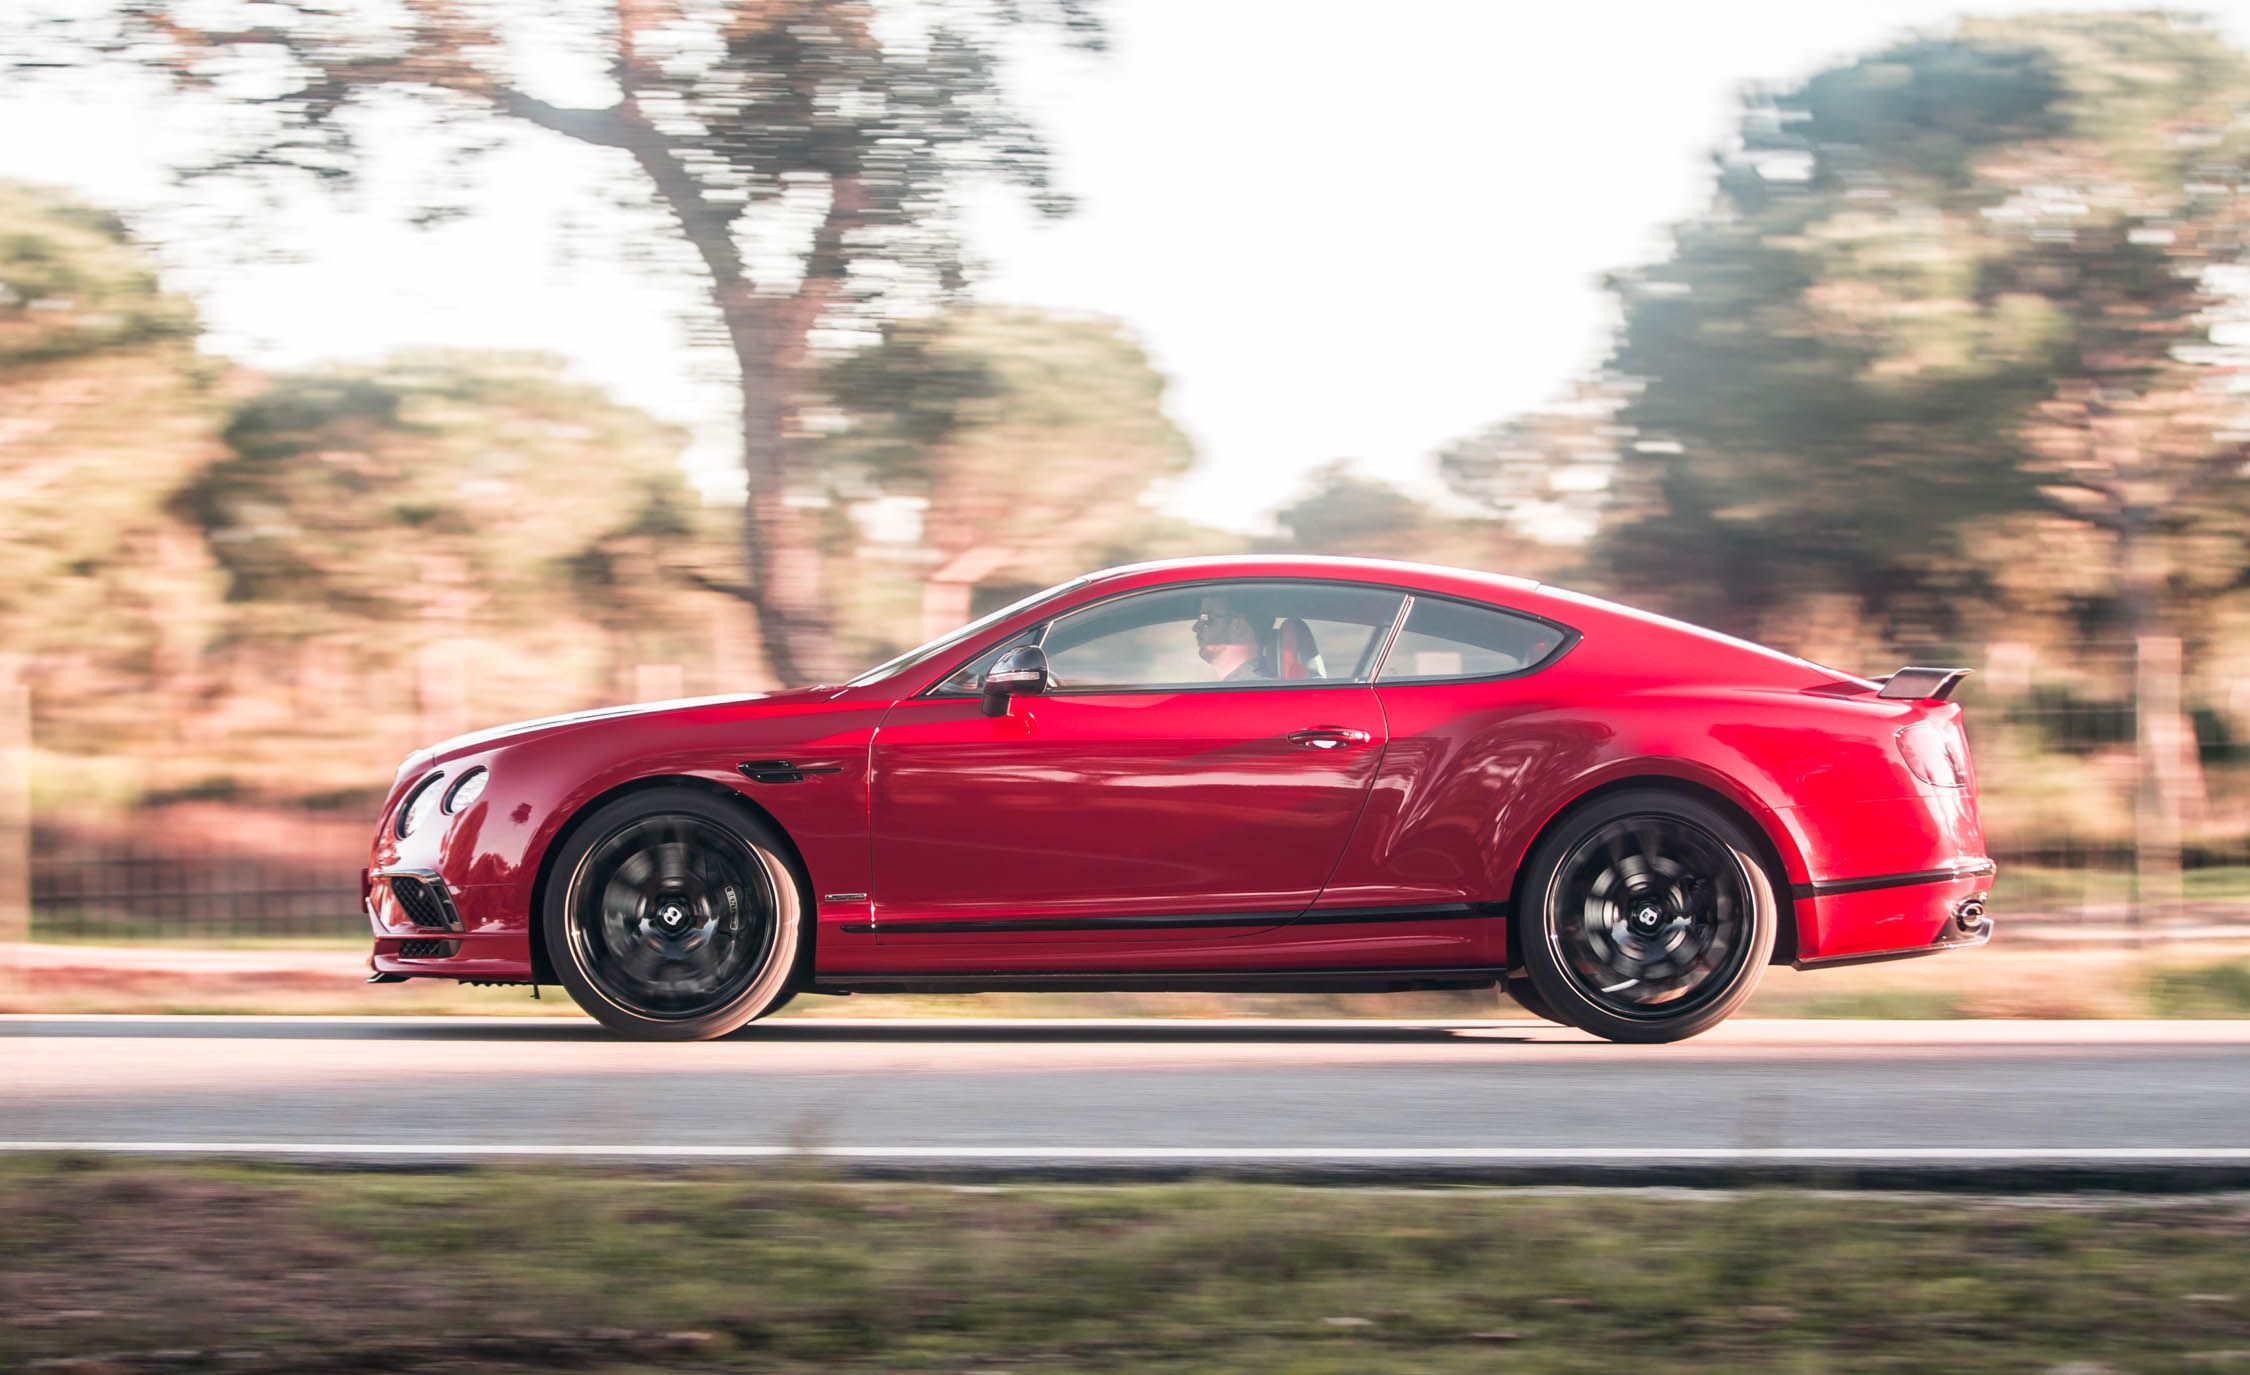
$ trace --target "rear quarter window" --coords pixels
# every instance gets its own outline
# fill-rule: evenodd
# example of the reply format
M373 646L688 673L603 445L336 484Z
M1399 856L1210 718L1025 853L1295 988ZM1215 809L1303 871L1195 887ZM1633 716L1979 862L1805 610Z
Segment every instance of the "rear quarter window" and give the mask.
M1376 681L1389 683L1501 677L1526 672L1548 661L1570 639L1570 632L1544 621L1490 607L1417 596L1403 628L1384 659Z

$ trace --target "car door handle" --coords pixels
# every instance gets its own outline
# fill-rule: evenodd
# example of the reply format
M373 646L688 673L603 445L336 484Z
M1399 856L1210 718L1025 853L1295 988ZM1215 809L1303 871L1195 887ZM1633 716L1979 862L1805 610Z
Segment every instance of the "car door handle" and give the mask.
M1372 737L1368 731L1349 728L1324 726L1309 728L1291 733L1286 737L1290 742L1310 748L1325 750L1332 750L1348 745L1368 743Z

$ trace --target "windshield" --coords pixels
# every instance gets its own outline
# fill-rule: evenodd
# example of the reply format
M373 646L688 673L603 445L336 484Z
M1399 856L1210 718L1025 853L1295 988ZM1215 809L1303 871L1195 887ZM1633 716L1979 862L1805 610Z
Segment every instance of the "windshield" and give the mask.
M858 686L876 682L907 670L946 653L991 627L1013 617L1023 611L1088 582L1088 577L1082 576L1033 594L985 615L960 628L876 666L851 680L848 686Z

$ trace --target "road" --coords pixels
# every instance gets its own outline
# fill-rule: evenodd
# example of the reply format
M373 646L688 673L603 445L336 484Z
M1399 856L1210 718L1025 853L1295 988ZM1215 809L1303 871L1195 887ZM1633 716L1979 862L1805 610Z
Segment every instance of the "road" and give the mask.
M855 1173L937 1175L1172 1172L1644 1183L1806 1178L1838 1183L1953 1182L2250 1186L2250 1022L1737 1022L1675 1047L1619 1047L1535 1022L773 1020L714 1044L620 1043L582 1019L0 1017L0 1149L290 1156L397 1162L556 1156L704 1165L813 1152Z

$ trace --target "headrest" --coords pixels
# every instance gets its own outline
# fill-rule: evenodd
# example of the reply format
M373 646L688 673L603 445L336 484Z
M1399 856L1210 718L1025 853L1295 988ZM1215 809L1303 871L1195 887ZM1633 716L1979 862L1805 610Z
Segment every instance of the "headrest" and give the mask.
M1320 678L1325 676L1318 647L1312 632L1303 620L1289 617L1281 622L1276 633L1276 676L1282 679Z

